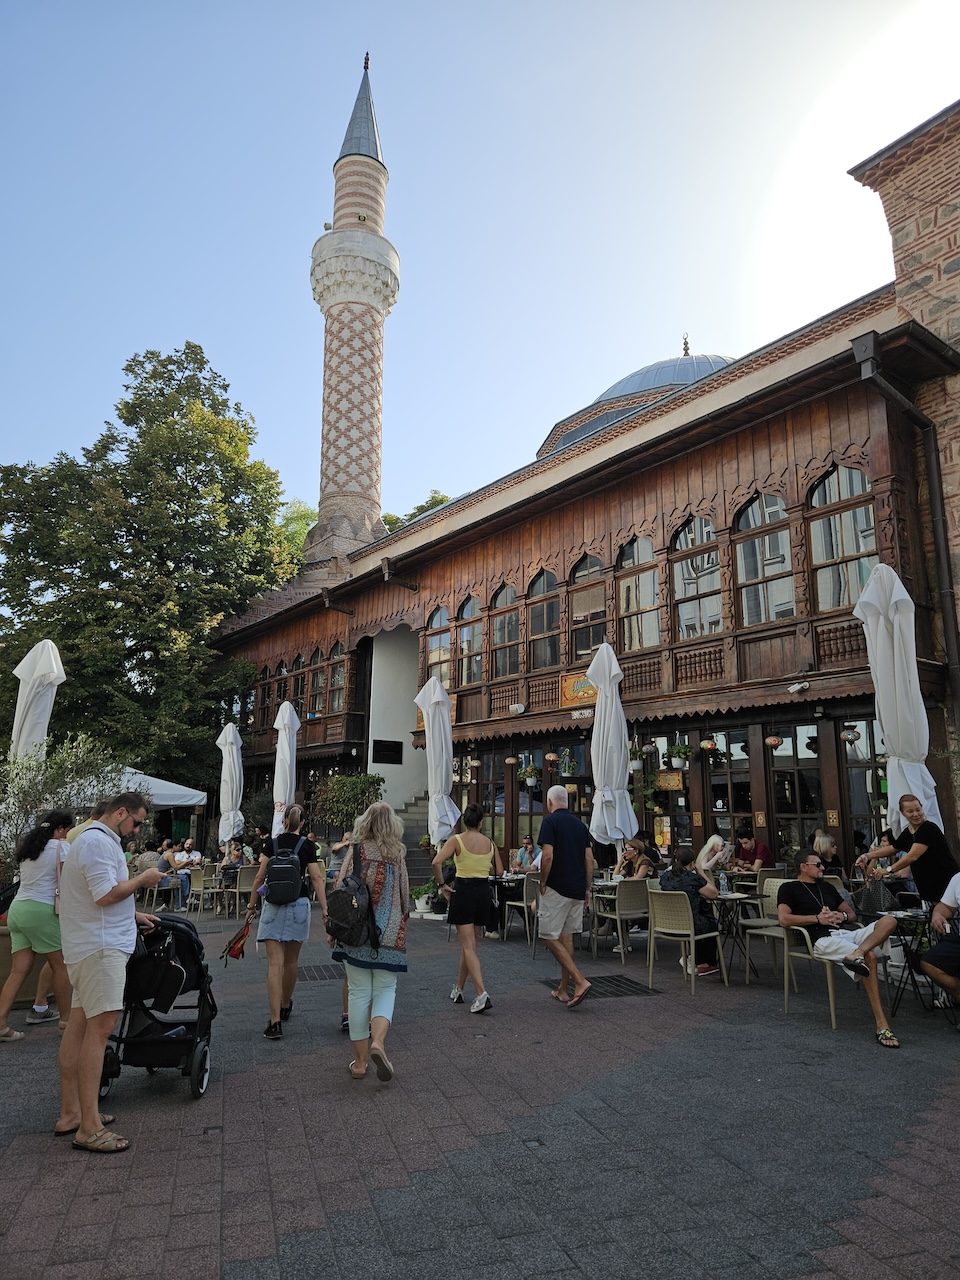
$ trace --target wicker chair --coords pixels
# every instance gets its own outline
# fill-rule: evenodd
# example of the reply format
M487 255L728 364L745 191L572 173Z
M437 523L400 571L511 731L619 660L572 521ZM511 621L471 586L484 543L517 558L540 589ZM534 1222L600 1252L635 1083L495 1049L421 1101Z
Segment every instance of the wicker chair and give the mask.
M659 891L648 895L649 921L648 946L648 987L652 989L653 973L657 937L673 939L680 942L685 977L690 977L691 994L695 994L696 965L687 963L694 955L694 945L698 938L713 937L719 939L718 931L699 935L695 933L691 903L686 893L679 891ZM726 965L722 949L718 944L718 961L725 987L729 985Z
M647 918L649 914L648 901L648 885L646 879L626 879L618 882L612 909L604 905L604 898L595 899L591 933L592 958L597 959L598 922L602 920L616 921L616 932L619 937L621 965L625 963L631 921Z

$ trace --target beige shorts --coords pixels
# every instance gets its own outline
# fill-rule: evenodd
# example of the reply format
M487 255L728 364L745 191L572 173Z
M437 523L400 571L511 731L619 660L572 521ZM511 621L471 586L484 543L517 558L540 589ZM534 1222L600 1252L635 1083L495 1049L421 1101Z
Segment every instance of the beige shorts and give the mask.
M126 977L127 953L117 950L101 950L86 957L78 963L66 965L73 992L72 1007L81 1009L88 1019L107 1012L117 1012L122 1009Z
M541 895L538 913L538 932L542 940L556 940L563 934L571 934L582 931L584 900L570 899L562 896L552 889L546 888Z
M825 937L818 940L814 945L814 952L819 957L830 960L842 967L843 959L857 949L868 939L874 928L872 924L853 930L835 930ZM885 941L881 947L875 949L889 959L891 952L889 941ZM843 972L853 980L859 981L860 975L843 967Z

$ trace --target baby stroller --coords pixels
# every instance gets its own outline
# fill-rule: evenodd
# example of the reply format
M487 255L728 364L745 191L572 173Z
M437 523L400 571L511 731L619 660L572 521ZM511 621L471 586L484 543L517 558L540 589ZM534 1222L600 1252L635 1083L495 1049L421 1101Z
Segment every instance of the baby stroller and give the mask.
M211 1022L218 1012L202 944L195 926L177 915L159 915L160 923L152 932L138 935L137 949L128 961L124 1005L117 1031L110 1038L105 1053L99 1096L106 1097L123 1066L145 1068L150 1075L164 1068L177 1068L189 1080L194 1098L203 1097L209 1080ZM197 992L195 1003L182 997Z

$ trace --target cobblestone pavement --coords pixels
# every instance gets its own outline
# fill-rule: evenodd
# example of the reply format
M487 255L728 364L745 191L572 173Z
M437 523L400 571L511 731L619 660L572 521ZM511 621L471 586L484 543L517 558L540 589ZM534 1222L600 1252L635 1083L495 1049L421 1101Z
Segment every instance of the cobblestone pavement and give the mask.
M195 1102L179 1073L124 1069L107 1106L133 1149L108 1159L87 1155L50 1135L56 1112L56 1030L30 1027L25 1041L0 1047L6 1106L0 1117L0 1277L4 1280L119 1280L181 1276L196 1280L291 1280L312 1277L429 1280L433 1277L737 1277L931 1278L960 1276L960 1036L949 1022L906 999L894 1024L904 1048L892 1052L875 1046L866 1000L853 983L838 975L839 1029L831 1032L822 972L800 972L800 992L784 1016L779 981L761 954L759 983L700 981L694 998L684 989L674 947L662 946L653 993L589 999L572 1012L550 999L546 983L556 969L541 947L534 961L521 938L485 944L480 954L494 1009L482 1018L448 1001L457 950L439 921L410 922L410 973L402 977L388 1048L398 1074L391 1085L349 1079L349 1040L339 1032L340 982L313 968L329 961L316 926L283 1042L266 1042L265 961L253 953L225 969L216 959L232 926L201 923L221 1012L213 1027L214 1070L207 1096ZM583 959L588 976L646 979L640 942L624 969L617 958Z

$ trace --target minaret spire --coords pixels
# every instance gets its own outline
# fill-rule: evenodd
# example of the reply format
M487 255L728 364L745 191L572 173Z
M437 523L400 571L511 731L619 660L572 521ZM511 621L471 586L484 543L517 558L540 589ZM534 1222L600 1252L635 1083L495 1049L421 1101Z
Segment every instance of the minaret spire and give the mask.
M387 172L383 162L368 73L369 55L365 57L361 84L338 159L334 165L335 189L332 229L314 245L311 276L314 297L325 316L321 466L318 523L306 540L311 559L331 561L330 576L343 576L350 570L344 556L387 532L380 519L383 344L383 325L399 291L399 257L394 247L383 237Z

